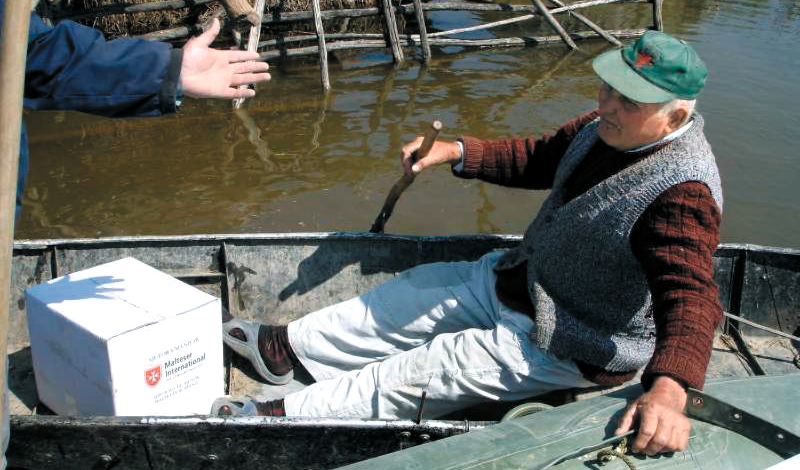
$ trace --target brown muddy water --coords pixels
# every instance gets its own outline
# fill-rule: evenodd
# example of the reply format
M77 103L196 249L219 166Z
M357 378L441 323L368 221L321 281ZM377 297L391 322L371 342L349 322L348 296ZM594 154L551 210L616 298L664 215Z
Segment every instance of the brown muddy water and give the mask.
M399 148L437 118L444 123L441 138L452 139L462 134L486 138L538 135L593 107L597 82L591 71L591 58L609 47L600 41L578 43L582 50L568 53L563 45L491 50L435 49L430 67L420 67L419 56L395 68L384 51L331 59L331 93L322 94L317 67L297 64L272 64L273 81L259 87L257 96L236 113L228 102L186 100L180 112L166 117L116 120L69 112L26 113L32 159L23 214L17 225L16 238L55 238L259 232L368 231L390 188L400 175ZM707 86L698 103L722 173L725 197L722 241L800 247L800 132L800 90L800 2L794 0L665 1L665 29L695 45L711 71ZM388 233L430 235L477 233L522 233L546 194L510 189L454 178L445 167L421 175L402 197L386 227ZM650 21L649 9L630 10L630 6L598 8L586 14L604 27L647 27ZM475 24L480 18L470 13L437 13L430 16L433 28ZM510 27L495 33L519 35L539 32L535 25ZM485 31L468 37L491 37Z

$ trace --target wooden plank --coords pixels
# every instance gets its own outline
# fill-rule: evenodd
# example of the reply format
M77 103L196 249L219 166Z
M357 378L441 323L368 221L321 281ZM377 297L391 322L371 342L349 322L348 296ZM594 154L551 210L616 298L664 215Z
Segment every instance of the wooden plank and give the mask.
M578 47L569 35L558 22L546 7L541 0L532 0L539 12L544 16L546 20L568 46L572 50L578 49Z
M480 40L468 40L437 38L428 39L431 45L442 46L487 47L520 47L559 43L563 40L558 36L544 36L542 37L515 37ZM327 46L328 51L379 48L386 48L385 41L365 40L336 42ZM260 54L261 60L269 60L281 57L288 57L318 54L317 46L304 47L274 51L267 51ZM614 35L621 38L629 38L641 36L646 30L641 28L636 30L625 30L613 31ZM580 40L599 38L598 34L592 31L571 33L573 37ZM412 35L409 40L414 45L415 39Z
M429 37L432 38L442 36L448 36L461 33L488 29L499 26L522 22L536 17L536 15L530 14L526 14L515 17L474 26L468 27L451 29L430 34Z

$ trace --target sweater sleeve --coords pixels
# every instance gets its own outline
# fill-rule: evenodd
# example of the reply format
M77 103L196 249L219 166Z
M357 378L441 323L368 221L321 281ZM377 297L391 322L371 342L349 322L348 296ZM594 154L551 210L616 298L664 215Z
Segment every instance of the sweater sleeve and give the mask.
M552 186L556 170L569 145L580 130L598 116L598 112L595 110L578 117L564 125L554 135L545 135L537 139L480 140L467 136L461 136L464 147L463 168L454 175L464 178L476 178L499 185L532 189L548 189Z
M686 182L664 191L648 208L633 228L631 239L633 252L643 267L652 293L654 319L656 326L656 343L654 355L644 371L641 382L647 390L657 376L667 375L687 386L699 389L703 387L706 371L710 358L714 332L722 317L722 308L718 298L718 289L713 279L713 254L719 242L720 210L706 185L698 182Z

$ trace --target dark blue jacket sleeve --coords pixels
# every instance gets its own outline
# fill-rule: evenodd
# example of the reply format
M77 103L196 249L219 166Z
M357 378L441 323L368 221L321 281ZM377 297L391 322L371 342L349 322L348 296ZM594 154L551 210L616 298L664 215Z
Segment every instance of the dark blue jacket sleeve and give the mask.
M180 51L165 43L123 38L107 41L99 31L66 20L51 28L47 27L36 14L31 15L25 82L24 107L32 109L76 110L110 117L156 115L176 111L176 95L180 69Z
M169 44L130 39L119 39L108 41L96 30L65 20L53 28L47 27L36 14L32 13L29 25L29 34L25 76L24 107L31 109L73 110L111 117L158 115L176 111L181 59L181 50L172 48ZM21 142L17 196L17 216L19 215L28 163L27 141L23 124ZM0 0L0 25L3 17L5 0Z

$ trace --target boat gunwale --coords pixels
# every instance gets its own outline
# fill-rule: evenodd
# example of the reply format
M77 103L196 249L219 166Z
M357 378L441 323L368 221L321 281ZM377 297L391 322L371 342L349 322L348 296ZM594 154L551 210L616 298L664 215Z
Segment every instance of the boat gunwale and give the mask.
M440 433L457 432L469 429L477 429L496 423L496 421L426 419L419 422L407 419L380 419L333 417L283 417L261 416L235 416L223 417L211 415L173 416L146 415L142 416L110 416L100 415L70 416L27 414L11 414L12 425L58 425L83 424L98 427L116 427L121 425L133 427L141 426L150 427L168 426L191 427L200 425L216 427L235 426L246 426L261 427L267 425L274 427L307 428L342 428L368 430L370 429L436 431Z
M157 243L174 243L179 244L197 242L254 241L296 241L351 240L428 242L469 241L477 241L520 242L524 237L520 234L477 234L455 235L413 235L381 234L366 232L258 232L254 233L207 234L185 235L150 235L95 238L33 239L16 239L13 245L14 250L31 250L53 247L93 247L113 244L150 242ZM731 252L744 251L756 253L777 253L787 255L800 256L800 248L779 247L747 243L719 243L716 254L725 255Z

